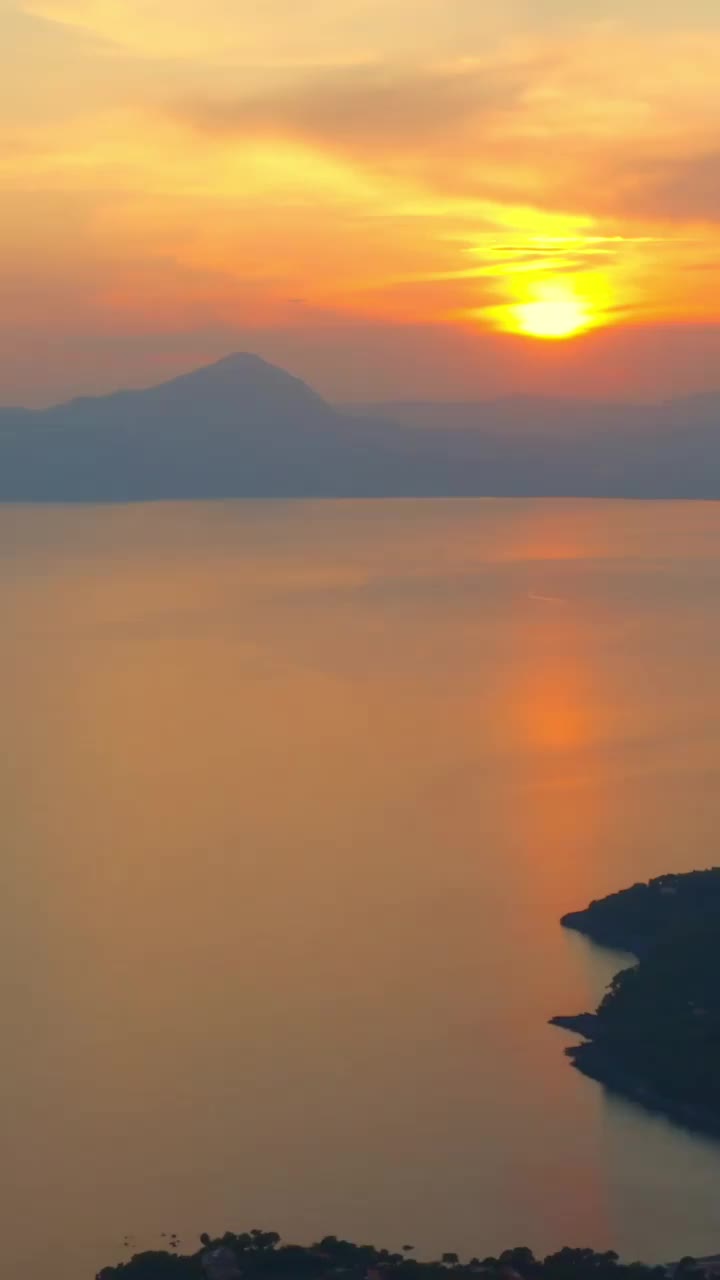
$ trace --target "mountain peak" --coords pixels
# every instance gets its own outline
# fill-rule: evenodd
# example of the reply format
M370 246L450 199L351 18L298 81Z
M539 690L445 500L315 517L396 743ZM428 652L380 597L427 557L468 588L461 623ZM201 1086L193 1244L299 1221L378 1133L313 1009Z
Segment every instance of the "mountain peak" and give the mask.
M242 396L244 402L268 398L277 401L326 407L320 396L301 380L253 353L234 352L152 389L153 394L163 398L176 391L184 395Z
M240 376L273 376L285 379L293 377L284 370L254 353L248 352L236 351L189 371L186 376L221 374L234 374Z
M271 369L281 372L285 372L262 357L252 352L235 351L199 367L196 372L204 368L208 369L230 367L240 370L265 369Z

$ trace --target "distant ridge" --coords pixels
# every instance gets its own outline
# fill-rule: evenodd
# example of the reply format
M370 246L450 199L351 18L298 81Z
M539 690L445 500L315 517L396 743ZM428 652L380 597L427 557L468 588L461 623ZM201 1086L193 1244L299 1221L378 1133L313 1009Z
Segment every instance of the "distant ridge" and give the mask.
M373 404L348 411L332 406L300 379L250 353L236 353L154 387L76 399L44 411L0 409L0 502L120 501L225 497L560 496L720 499L720 396L701 395L650 406L518 396L487 402Z
M198 401L204 403L211 399L217 404L221 398L232 399L234 409L251 404L270 401L295 406L301 403L311 404L320 412L329 408L320 396L298 378L256 355L247 353L233 353L211 363L177 376L171 380L139 390L124 390L107 395L78 397L67 403L42 412L52 414L71 411L87 412L94 406L109 405L112 401L126 406L135 402L141 397L148 402L163 403Z

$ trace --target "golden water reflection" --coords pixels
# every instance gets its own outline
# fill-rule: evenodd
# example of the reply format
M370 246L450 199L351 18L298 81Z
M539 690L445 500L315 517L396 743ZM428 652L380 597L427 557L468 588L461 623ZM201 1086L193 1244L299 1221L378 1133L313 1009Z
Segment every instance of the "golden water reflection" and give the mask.
M579 949L556 925L560 913L638 877L706 862L720 815L718 768L719 513L702 505L517 503L284 503L85 510L0 510L0 648L5 746L0 765L6 853L0 902L6 1094L0 1122L12 1173L4 1192L5 1234L28 1280L75 1280L121 1254L124 1233L154 1245L164 1229L190 1240L200 1231L263 1224L304 1240L328 1232L481 1254L526 1241L541 1251L566 1241L669 1257L711 1251L716 1226L712 1170L720 1174L720 1156L674 1135L652 1213L632 1191L602 1092L567 1069L550 1014L587 1007L599 994L615 962ZM642 1117L622 1121L637 1169L659 1156L655 1128ZM691 1165L694 1193L690 1202L680 1186Z

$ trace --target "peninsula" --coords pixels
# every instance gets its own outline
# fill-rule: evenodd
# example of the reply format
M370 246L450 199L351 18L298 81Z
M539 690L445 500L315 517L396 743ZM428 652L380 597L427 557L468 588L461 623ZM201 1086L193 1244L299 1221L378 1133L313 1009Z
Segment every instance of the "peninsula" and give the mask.
M564 916L562 923L602 945L634 954L639 962L617 973L596 1012L553 1018L551 1023L584 1036L584 1041L566 1051L575 1067L615 1091L690 1128L720 1136L720 950L717 943L720 926L720 867L678 875L665 875L590 904L587 909Z

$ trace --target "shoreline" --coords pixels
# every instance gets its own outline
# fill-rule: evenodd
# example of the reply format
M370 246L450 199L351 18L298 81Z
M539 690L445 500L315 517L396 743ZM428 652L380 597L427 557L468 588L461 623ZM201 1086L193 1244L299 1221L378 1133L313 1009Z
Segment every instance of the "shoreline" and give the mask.
M613 1045L612 1037L605 1033L602 1019L598 1012L572 1015L558 1015L549 1019L549 1024L583 1037L580 1043L565 1048L564 1052L574 1069L603 1086L610 1093L702 1137L720 1141L720 1112L691 1102L672 1098L661 1092L648 1080L625 1064L622 1056ZM625 932L604 922L589 919L589 911L568 912L560 921L563 927L579 933L594 944L633 956L640 962L650 951L655 938Z
M560 923L563 928L579 933L593 943L606 949L627 954L639 960L651 949L653 939L644 935L626 933L620 928L616 928L590 920L588 910L568 913L561 918Z
M645 1080L624 1066L620 1057L600 1038L596 1040L589 1036L582 1043L565 1047L564 1053L574 1069L603 1086L609 1093L641 1107L655 1116L660 1116L699 1136L720 1141L720 1114L693 1104L671 1099L661 1093ZM585 1036L592 1022L596 1022L597 1015L591 1014L552 1017L548 1025Z

